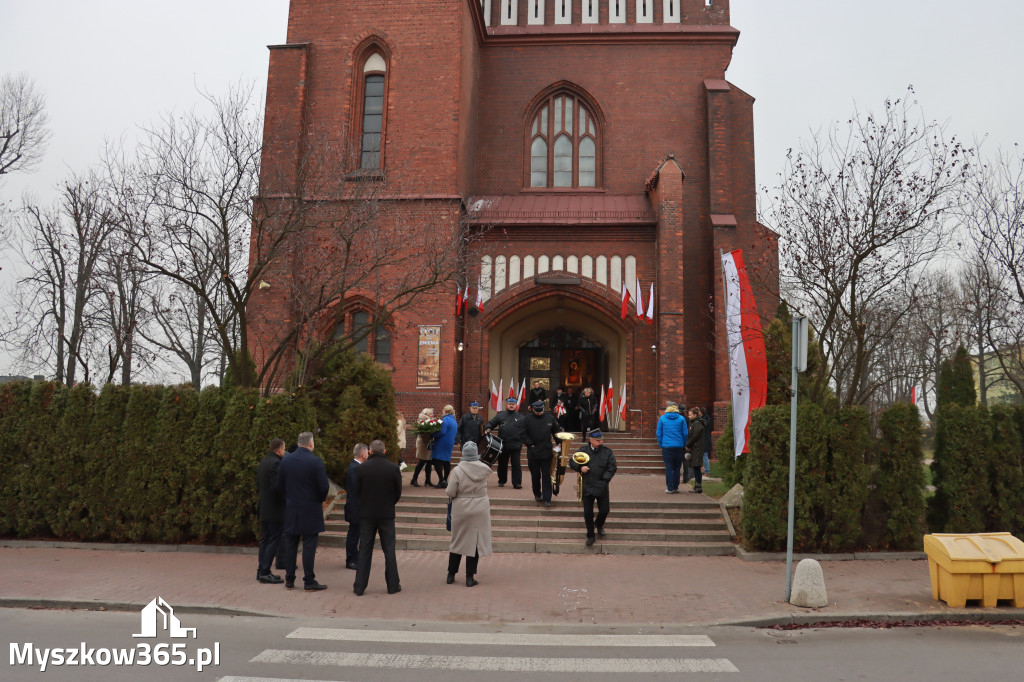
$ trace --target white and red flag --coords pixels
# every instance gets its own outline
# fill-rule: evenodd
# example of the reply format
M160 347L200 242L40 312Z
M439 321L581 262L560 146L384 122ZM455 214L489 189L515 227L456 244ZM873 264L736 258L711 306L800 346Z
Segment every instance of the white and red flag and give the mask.
M482 313L484 309L483 292L482 285L482 276L478 275L478 286L476 300L476 306L478 310Z
M556 417L561 417L566 415L566 409L563 403L559 400L557 401L554 409L554 413Z
M630 293L626 283L624 280L622 284L621 303L621 319L625 320L628 315L630 299Z
M626 384L623 384L622 392L619 399L618 408L618 413L622 421L625 422L627 418L627 389Z
M749 451L750 427L753 412L765 405L767 389L767 365L763 331L749 279L743 262L741 249L722 255L722 265L726 299L725 322L730 362L730 376L733 417L733 435L735 447L735 458Z
M605 418L606 403L605 396L605 388L603 384L601 387L601 395L599 403L599 422L604 420Z
M604 414L610 418L615 413L613 396L614 392L612 379L609 379L608 390L603 402L606 403L602 407Z
M648 305L645 316L646 320L649 324L654 324L654 287L653 282L651 284Z
M517 397L516 395L517 401L516 407L517 411L520 408L526 397L526 381L524 376Z
M457 316L461 314L462 310L462 305L463 297L461 285L457 285L457 291L455 309L455 315Z
M911 403L914 405L918 404L917 403L916 390L916 386L914 386L911 390Z
M516 384L514 377L510 379L510 385L509 389L508 398L517 399Z
M644 317L644 310L641 286L639 278L637 278L636 281L636 311L637 319L642 320Z
M490 382L490 407L496 411L500 411L500 388L496 388L492 379Z
M469 286L467 281L467 286L463 289L462 293L461 306L461 310L465 313L468 309L468 304L469 294L468 292Z

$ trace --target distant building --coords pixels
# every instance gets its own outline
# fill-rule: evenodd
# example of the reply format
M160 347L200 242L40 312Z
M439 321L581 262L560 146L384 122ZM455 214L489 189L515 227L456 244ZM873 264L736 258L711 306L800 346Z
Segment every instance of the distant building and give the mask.
M26 376L16 375L11 375L7 376L0 376L0 384L8 383L10 382L22 380L29 380L30 378ZM41 378L40 376L35 378Z
M987 387L987 401L988 405L1005 404L1024 404L1024 399L1017 387L1006 375L999 360L998 353L993 351L984 354L984 362ZM1015 368L1019 371L1024 371L1024 349L1007 347L1000 351L1009 360L1008 364L1011 369ZM977 356L972 355L972 367L974 378L975 386L980 401L980 379ZM1018 357L1012 356L1015 351Z

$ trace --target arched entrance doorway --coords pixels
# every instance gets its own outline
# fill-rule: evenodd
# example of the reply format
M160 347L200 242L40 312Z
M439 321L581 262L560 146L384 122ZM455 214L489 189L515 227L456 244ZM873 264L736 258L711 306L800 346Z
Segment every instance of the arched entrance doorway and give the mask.
M507 380L514 378L520 383L525 377L528 389L538 379L552 397L558 384L574 388L577 393L589 384L599 396L603 385L607 385L610 379L618 387L625 383L627 371L626 333L600 310L572 298L553 294L517 309L494 324L489 331L489 375Z

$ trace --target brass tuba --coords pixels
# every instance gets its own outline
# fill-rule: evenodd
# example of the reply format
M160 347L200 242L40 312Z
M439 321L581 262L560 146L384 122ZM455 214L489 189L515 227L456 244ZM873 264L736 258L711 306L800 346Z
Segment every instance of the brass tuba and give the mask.
M559 442L559 452L553 455L550 470L550 474L552 485L552 491L553 495L558 495L567 468L569 456L569 448L575 437L574 434L567 432L560 432L555 435Z
M572 458L575 463L581 466L588 464L590 460L590 457L586 452L580 451L573 454ZM582 472L579 472L576 484L576 492L577 502L582 502L583 486Z

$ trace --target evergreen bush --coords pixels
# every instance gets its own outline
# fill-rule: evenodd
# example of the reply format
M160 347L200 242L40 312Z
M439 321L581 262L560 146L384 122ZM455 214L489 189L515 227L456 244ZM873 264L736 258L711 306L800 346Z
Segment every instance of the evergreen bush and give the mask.
M1019 427L1018 414L1023 411L1021 407L1000 405L991 409L992 436L990 456L989 480L991 484L990 507L986 515L988 522L987 530L1012 532L1016 537L1024 537L1024 435Z
M880 541L882 547L888 549L921 550L923 529L925 479L922 462L920 413L915 405L901 402L882 412L879 418L879 425L882 435L880 446L880 455L875 471L873 489L884 523Z
M942 407L938 418L943 445L941 466L936 468L933 463L935 493L930 502L929 525L934 532L962 533L983 532L986 528L986 512L991 504L991 486L989 478L992 431L991 420L986 407L950 404Z
M789 432L789 409L781 406L767 406L755 412L751 427L751 451L739 459L747 459L743 478L744 498L742 517L742 532L744 540L750 548L765 551L777 551L785 548L787 535Z

